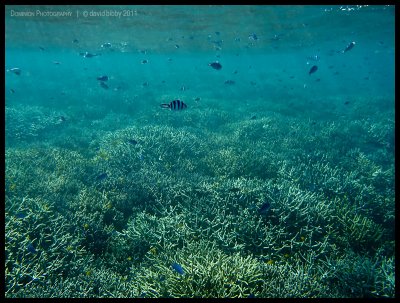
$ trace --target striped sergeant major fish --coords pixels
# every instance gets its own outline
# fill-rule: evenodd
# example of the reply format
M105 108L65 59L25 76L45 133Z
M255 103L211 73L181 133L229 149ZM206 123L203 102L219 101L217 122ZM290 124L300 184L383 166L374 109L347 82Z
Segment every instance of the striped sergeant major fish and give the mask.
M187 106L183 101L178 100L174 100L169 103L165 103L161 104L161 107L164 108L172 110L182 110L188 107Z

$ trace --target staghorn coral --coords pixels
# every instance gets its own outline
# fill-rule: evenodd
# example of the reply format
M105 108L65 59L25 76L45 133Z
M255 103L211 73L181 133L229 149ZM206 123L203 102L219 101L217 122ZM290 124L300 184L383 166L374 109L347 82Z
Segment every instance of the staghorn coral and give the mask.
M337 220L339 224L340 235L338 237L338 242L345 246L350 246L357 250L376 250L382 243L382 238L385 236L383 227L372 220L356 212L348 206L344 205L339 210L337 216Z
M133 244L132 251L142 251L142 253L147 253L150 247L154 247L158 250L166 250L175 249L182 246L185 239L190 237L193 232L185 224L183 216L179 214L172 214L175 212L171 212L169 216L158 218L157 216L148 214L143 212L136 215L134 219L128 222L127 228L124 232L124 234L131 242Z
M89 262L93 259L80 244L80 240L79 235L70 233L70 224L66 219L55 212L52 205L43 200L39 199L24 198L17 209L10 206L6 213L6 241L5 246L6 258L5 262L6 290L6 295L13 297L26 297L29 293L27 290L31 284L36 285L40 288L44 288L51 284L60 277L64 277L73 276L81 270L81 266Z
M24 105L14 105L12 106L7 106L5 111L7 123L6 124L6 139L8 143L13 144L14 142L27 141L31 141L38 137L45 136L58 129L61 123L59 117L63 115L63 113L54 111L44 107Z
M203 241L189 243L184 247L180 249L166 251L156 259L144 263L139 270L132 269L131 273L136 281L141 280L140 289L150 297L215 297L219 298L228 297L246 297L252 293L258 293L262 283L262 272L261 267L255 259L250 256L244 257L238 253L231 255L227 255L207 241ZM178 262L184 268L185 274L181 275L177 274L171 267L172 262Z
M394 263L392 258L386 259L378 254L372 258L370 257L357 254L352 251L347 251L344 255L333 260L329 259L324 263L329 266L329 270L322 276L324 281L333 288L340 289L341 296L350 297L393 297L394 293L394 275L385 270L390 268L393 269Z
M321 277L320 271L326 270L317 261L315 254L311 252L301 258L297 255L289 259L278 262L267 262L263 264L264 276L265 277L260 297L285 298L292 298L335 297L340 297L340 292L325 284Z
M24 147L7 145L6 153L6 297L250 297L394 297L394 170L391 140L392 120L384 120L372 127L379 116L366 120L332 117L314 122L260 110L255 120L249 120L248 111L232 113L216 108L195 109L175 115L169 111L146 113L134 120L98 109L89 118L61 131L58 139L43 141ZM45 131L57 126L50 123L35 136L29 135L30 140L46 138ZM181 264L186 274L181 275L171 268L173 261ZM265 201L271 204L269 210L262 215L258 210ZM105 172L107 177L98 179Z

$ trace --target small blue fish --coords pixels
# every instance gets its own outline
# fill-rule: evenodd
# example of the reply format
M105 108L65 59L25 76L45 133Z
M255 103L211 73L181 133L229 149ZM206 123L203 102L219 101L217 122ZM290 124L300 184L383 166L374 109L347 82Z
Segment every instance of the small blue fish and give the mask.
M181 265L177 263L174 262L172 265L172 267L175 271L181 275L184 275L185 273Z
M128 139L128 143L133 144L131 145L136 145L138 142L136 140L132 139Z
M16 213L16 217L20 219L22 219L26 217L27 216L23 213L21 212L17 214Z
M33 254L36 254L37 252L35 248L32 243L29 243L27 246L28 251Z
M266 214L269 209L270 209L271 205L267 200L266 202L264 202L262 206L259 208L258 212L263 215Z
M97 182L98 181L102 181L104 180L108 177L107 173L102 173L96 177Z

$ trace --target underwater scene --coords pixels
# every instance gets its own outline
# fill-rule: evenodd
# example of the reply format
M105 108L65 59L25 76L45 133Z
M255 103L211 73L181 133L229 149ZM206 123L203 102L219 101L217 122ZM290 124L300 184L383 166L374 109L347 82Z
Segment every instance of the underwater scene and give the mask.
M5 10L5 297L192 298L324 298L382 298L395 296L395 38L395 6L367 6L216 6L212 5L184 6L155 5L127 6L8 6Z

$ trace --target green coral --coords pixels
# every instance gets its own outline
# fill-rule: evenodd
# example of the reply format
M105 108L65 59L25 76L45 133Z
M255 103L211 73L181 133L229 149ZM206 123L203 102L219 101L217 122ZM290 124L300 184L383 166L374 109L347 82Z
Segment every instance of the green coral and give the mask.
M136 279L143 281L140 285L142 291L146 293L149 297L212 297L223 298L246 297L253 293L258 294L261 289L263 273L262 268L256 259L250 256L244 257L237 253L232 255L228 255L208 242L202 241L189 243L184 247L180 249L166 251L157 258L147 262L143 265L139 271L133 268L132 273ZM185 273L181 275L174 271L171 266L173 262L179 263L183 268Z
M386 114L381 113L371 121L346 117L333 121L316 119L318 115L310 112L310 121L269 111L257 110L257 105L248 105L257 112L257 118L251 120L247 110L233 113L212 107L177 113L153 110L134 119L97 108L84 107L86 118L66 125L58 139L46 141L46 130L58 131L60 126L40 116L40 109L27 108L24 114L22 108L6 109L10 123L7 127L10 136L22 130L30 113L36 112L33 122L43 126L34 133L28 132L12 139L6 149L5 297L311 297L394 297L394 221L395 215L393 147L387 138L393 134L393 120L383 118ZM175 262L181 265L185 272L182 276L170 266ZM271 204L266 212L258 211L265 202ZM39 137L42 141L25 144ZM204 104L213 104L211 99Z
M6 221L5 250L6 258L5 265L6 295L11 296L24 297L30 285L37 285L37 288L44 288L53 283L60 277L73 276L81 271L81 267L85 264L89 263L92 259L81 244L79 235L74 233L70 233L70 223L62 216L54 212L54 206L44 200L36 199L24 198L17 209L11 208L6 211Z
M330 260L327 264L331 270L323 275L324 280L335 288L340 289L342 296L349 297L390 297L394 292L394 276L393 272L394 266L394 259L382 257L377 254L377 256L373 258L356 254L350 250L347 254L335 260Z

